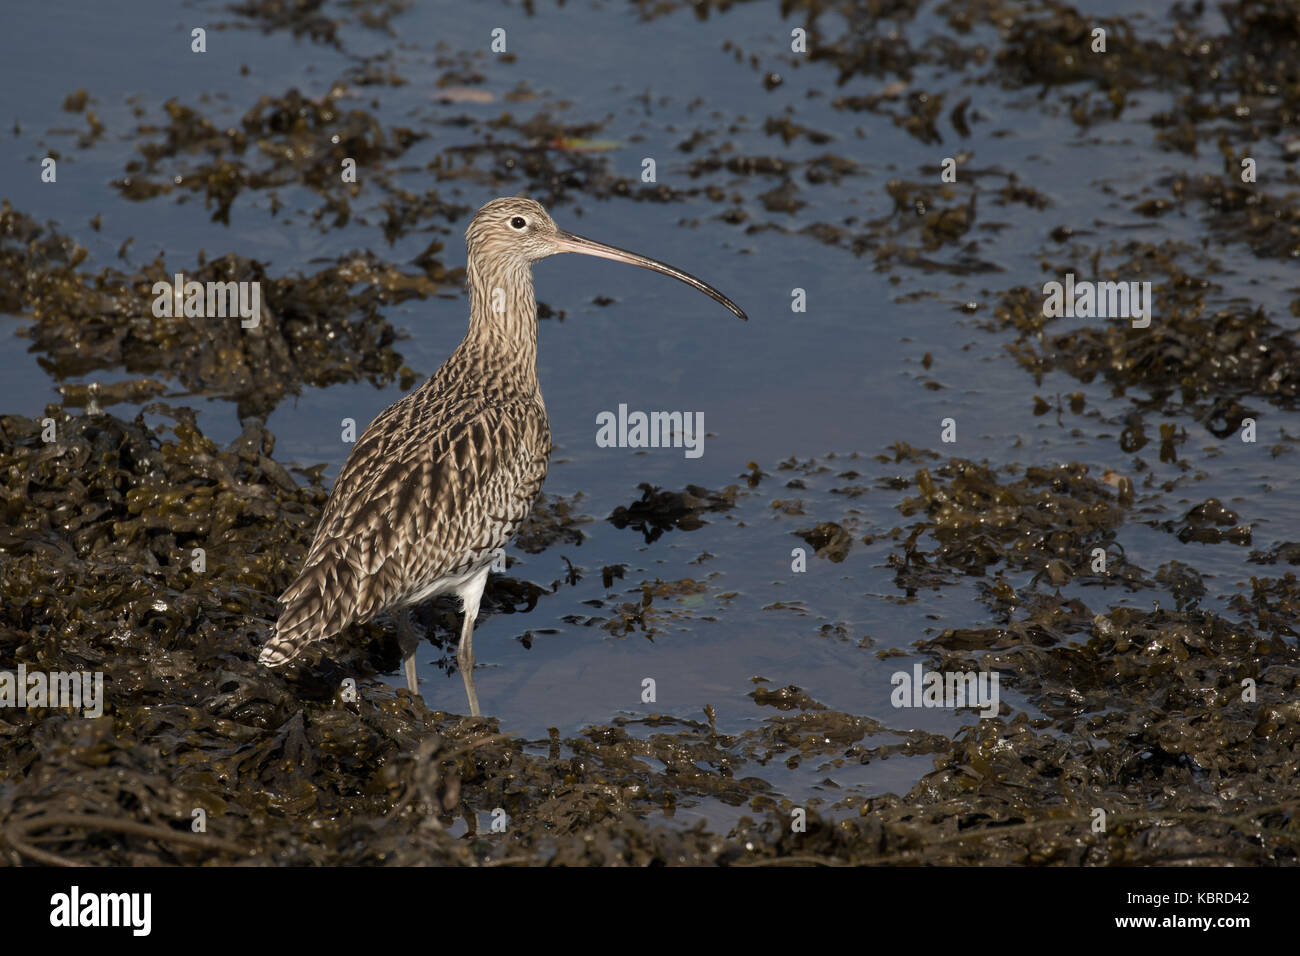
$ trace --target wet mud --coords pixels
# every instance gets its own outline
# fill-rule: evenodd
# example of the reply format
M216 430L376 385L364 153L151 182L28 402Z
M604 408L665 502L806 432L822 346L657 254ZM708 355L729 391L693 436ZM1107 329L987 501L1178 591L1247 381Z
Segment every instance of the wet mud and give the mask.
M1294 640L1295 574L1255 578L1231 619L1198 609L1144 611L1107 607L1107 588L1141 587L1150 573L1118 561L1091 603L1061 597L1056 585L1126 517L1122 491L1067 465L1008 477L956 459L900 476L878 463L874 494L892 494L902 527L884 532L903 595L973 573L984 580L990 627L945 630L920 646L937 669L994 669L1045 716L1034 718L1007 708L954 736L892 729L874 720L830 710L803 692L758 678L751 696L772 713L760 727L738 734L718 733L704 712L698 721L648 717L589 728L579 737L527 741L500 734L496 726L438 711L374 678L399 663L392 630L374 623L287 673L261 668L254 657L324 500L324 487L275 463L273 438L254 426L226 449L205 440L185 413L154 407L167 428L112 417L55 415L60 439L44 444L36 422L7 416L0 424L4 506L3 639L15 659L50 670L102 670L113 691L111 711L96 719L42 707L6 715L2 801L6 857L17 862L547 863L1014 863L1294 862L1300 839L1293 824L1300 660ZM790 834L790 803L765 776L768 765L810 763L821 773L898 756L924 756L935 765L907 795L833 800L811 807L807 833ZM669 825L675 809L703 797L746 810L745 822L727 835ZM614 609L605 626L619 634L644 630L665 598L709 584L701 581L646 587L645 600ZM561 509L543 507L526 533L536 547L578 533ZM494 580L484 609L495 614L519 599L520 585L507 575ZM220 839L194 840L188 825L196 809L221 820ZM843 480L820 461L800 465L803 485ZM1011 588L1002 569L1038 569L1028 587ZM510 818L508 837L482 832L499 809ZM1097 806L1110 816L1104 835L1090 830ZM206 570L194 572L194 547L204 548ZM1257 702L1241 700L1245 681L1255 684Z
M832 136L773 113L768 136L826 150L815 159L735 155L725 136L682 134L694 186L644 186L604 162L600 123L500 116L482 144L427 155L430 168L560 206L587 197L659 202L703 199L739 231L795 233L850 252L880 271L979 277L989 294L966 311L1016 364L1035 414L1110 436L1128 473L1054 460L976 461L913 445L753 464L727 487L629 485L624 505L596 518L582 496L545 496L513 547L524 554L563 553L568 571L555 581L494 574L482 613L526 615L581 577L600 578L610 595L577 622L618 638L657 635L694 619L699 595L736 600L705 565L696 577L668 581L585 560L581 543L602 519L639 546L729 520L744 528L772 522L812 561L844 568L866 559L892 575L891 600L924 616L928 601L967 586L978 596L966 626L936 628L910 646L933 670L996 673L1006 694L995 716L968 711L952 734L907 728L836 710L776 674L754 675L749 695L764 718L722 733L709 704L693 720L650 713L534 740L440 709L379 679L399 667L394 628L381 618L275 672L255 661L328 495L321 467L279 460L266 417L305 385L413 383L388 307L453 291L464 277L438 260L466 206L406 190L387 167L407 161L437 124L460 124L481 76L447 53L438 63L447 94L408 126L382 122L355 91L404 81L378 58L364 58L323 97L267 93L231 127L173 100L131 132L139 150L116 184L123 198L144 203L200 202L216 222L227 222L243 197L297 186L320 200L298 214L324 232L366 219L393 238L429 232L428 250L413 262L356 252L303 276L231 254L196 262L90 263L71 226L38 224L9 202L0 209L0 302L64 398L41 416L0 415L0 667L103 672L110 704L98 718L42 706L0 710L0 859L9 864L453 864L457 865L1294 864L1300 861L1300 662L1296 530L1261 522L1258 504L1198 493L1186 419L1227 441L1246 419L1294 409L1299 385L1294 324L1260 305L1226 298L1216 278L1216 248L1292 262L1300 246L1295 166L1265 187L1189 172L1139 202L1142 216L1197 216L1208 238L1203 246L1103 238L1058 216L1049 197L1005 171L972 169L958 184L871 179ZM962 140L987 120L960 93L972 81L1025 92L1028 111L1064 110L1080 128L1122 115L1135 91L1168 94L1149 124L1171 155L1223 152L1227 169L1239 166L1227 139L1290 142L1300 106L1300 17L1288 3L1224 3L1224 32L1183 4L1158 34L1057 4L946 3L931 11L945 29L928 38L885 34L928 4L798 3L788 23L812 26L809 69L877 80L878 94L834 96L834 108L857 123L890 122L924 145ZM1044 316L1039 291L1007 277L997 260L997 216L1010 206L1044 217L1040 255L1053 275L1092 262L1098 276L1152 278L1161 321L1142 331L1117 322L1074 330ZM151 286L179 271L198 281L259 280L265 295L261 328L150 316ZM400 3L357 4L343 21L310 4L251 3L231 7L237 26L345 49L350 29L391 35ZM893 212L877 220L803 221L806 199L841 181L888 192ZM833 783L846 769L913 757L927 768L906 792L881 794ZM1128 404L1119 416L1092 407L1082 394L1034 394L1057 371L1083 386L1102 381ZM191 406L211 398L234 404L243 433L225 445L206 437ZM455 605L435 602L419 618L454 669ZM365 208L335 173L341 156L363 157L378 170ZM820 633L881 661L905 651L831 622ZM1143 567L1116 540L1131 528L1158 537L1168 558ZM1252 570L1234 582L1202 569L1207 549L1233 549ZM733 48L775 92L785 63ZM735 811L731 827L680 822L706 803ZM729 5L661 3L645 17L702 15ZM1119 54L1099 61L1079 55L1097 24ZM798 769L830 782L794 799L784 781ZM97 129L93 95L76 91L64 107ZM1294 456L1295 437L1275 428L1267 461ZM966 34L986 19L999 24L995 50ZM914 85L939 68L952 88L928 91ZM1185 466L1183 478L1156 479L1155 463ZM119 376L103 386L78 381L97 370ZM1207 601L1208 579L1230 596Z

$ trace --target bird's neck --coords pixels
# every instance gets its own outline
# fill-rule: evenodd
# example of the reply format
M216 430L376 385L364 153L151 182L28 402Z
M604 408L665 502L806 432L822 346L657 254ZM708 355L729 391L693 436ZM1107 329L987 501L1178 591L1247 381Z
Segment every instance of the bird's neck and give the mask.
M470 324L462 347L475 352L483 364L499 367L503 372L511 372L535 383L538 321L530 266L526 264L484 263L471 254L468 262L467 275L470 300Z

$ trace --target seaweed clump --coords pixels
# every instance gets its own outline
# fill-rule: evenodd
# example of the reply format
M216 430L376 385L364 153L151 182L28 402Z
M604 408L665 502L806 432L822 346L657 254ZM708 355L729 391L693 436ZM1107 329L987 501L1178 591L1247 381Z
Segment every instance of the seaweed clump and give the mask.
M383 314L384 305L432 294L437 284L426 276L406 276L367 257L350 258L310 276L273 276L262 263L231 254L201 264L183 275L187 283L257 282L261 308L255 324L245 328L241 316L213 317L188 315L184 308L169 308L170 315L154 316L155 283L174 281L168 267L159 261L132 275L108 267L93 276L79 269L87 251L53 229L43 228L5 203L0 208L0 308L32 314L33 322L24 332L45 368L57 379L81 376L103 369L117 369L175 380L190 393L223 397L237 401L241 417L267 415L285 395L304 385L320 386L366 378L379 387L402 375L408 385L411 378L395 349L396 333ZM366 287L354 293L353 287L364 279Z

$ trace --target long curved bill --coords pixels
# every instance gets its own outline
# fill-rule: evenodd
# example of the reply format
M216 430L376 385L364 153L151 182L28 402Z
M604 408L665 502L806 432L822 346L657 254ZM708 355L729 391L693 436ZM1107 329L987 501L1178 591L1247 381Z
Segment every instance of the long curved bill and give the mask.
M747 320L747 315L734 303L716 289L690 274L659 261L619 248L603 244L559 229L556 236L557 252L569 252L594 256L643 267L675 278L707 295L727 308L742 320Z

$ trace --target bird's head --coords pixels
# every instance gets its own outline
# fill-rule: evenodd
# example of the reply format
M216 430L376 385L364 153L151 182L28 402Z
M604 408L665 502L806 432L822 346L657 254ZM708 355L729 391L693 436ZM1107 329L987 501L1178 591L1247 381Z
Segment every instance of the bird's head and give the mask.
M486 203L472 219L466 233L467 248L471 257L529 264L563 251L557 247L557 239L560 231L541 204L526 198L499 198Z
M747 319L746 314L730 300L715 289L692 275L654 259L575 235L559 228L539 203L525 198L499 198L486 203L472 219L466 233L467 248L471 262L498 264L505 267L524 267L555 254L574 253L596 256L639 266L671 276L699 290L725 306L742 319Z

